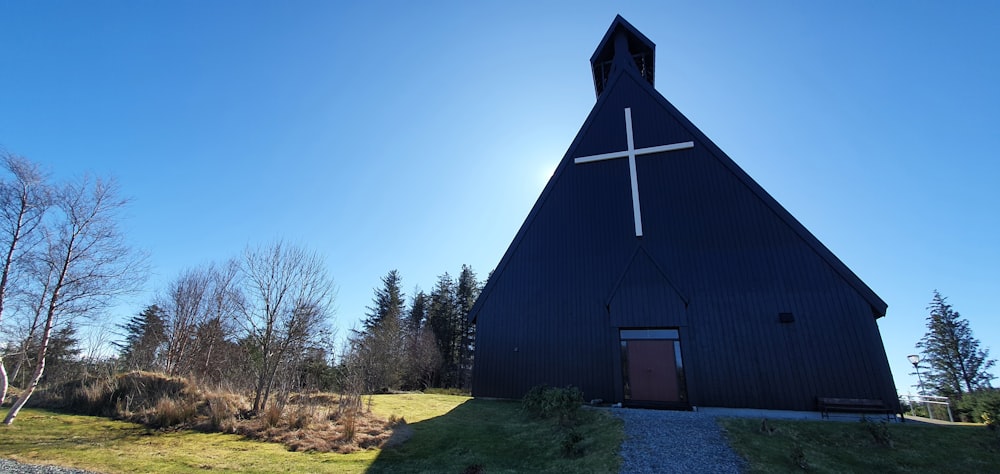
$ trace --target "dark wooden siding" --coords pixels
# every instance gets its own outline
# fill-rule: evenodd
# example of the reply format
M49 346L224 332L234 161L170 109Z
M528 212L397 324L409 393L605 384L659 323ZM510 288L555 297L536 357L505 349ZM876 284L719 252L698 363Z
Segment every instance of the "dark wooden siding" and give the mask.
M895 391L874 315L885 310L880 299L685 118L635 73L627 70L612 79L495 272L471 314L477 321L477 354L473 380L473 395L518 398L534 384L578 385L589 399L621 400L618 331L622 327L676 327L680 329L689 398L692 405L812 410L817 396L879 398L895 405ZM642 239L634 235L628 166L625 159L576 165L572 158L623 150L626 146L623 108L631 107L636 148L694 140L695 148L638 157L637 162L644 231ZM792 312L795 322L779 323L781 312Z

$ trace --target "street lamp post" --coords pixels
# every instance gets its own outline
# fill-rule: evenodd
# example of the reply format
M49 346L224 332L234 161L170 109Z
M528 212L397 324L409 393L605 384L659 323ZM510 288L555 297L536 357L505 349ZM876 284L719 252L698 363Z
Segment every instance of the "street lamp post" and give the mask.
M918 378L918 394L923 398L926 394L924 390L924 386L921 375L919 369L920 356L916 354L906 356L914 367ZM930 405L925 398L924 400L928 415L929 418L933 418L931 412Z

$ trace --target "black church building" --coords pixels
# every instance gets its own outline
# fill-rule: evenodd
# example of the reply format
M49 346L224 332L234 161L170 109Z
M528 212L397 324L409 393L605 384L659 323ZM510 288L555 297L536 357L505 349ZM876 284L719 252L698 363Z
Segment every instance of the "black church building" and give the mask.
M587 398L636 405L734 407L815 411L818 397L878 399L898 411L898 400L876 320L886 314L886 303L654 88L655 45L620 16L614 20L591 59L597 102L484 288L469 315L477 330L472 392L477 397L520 398L534 385L578 386Z

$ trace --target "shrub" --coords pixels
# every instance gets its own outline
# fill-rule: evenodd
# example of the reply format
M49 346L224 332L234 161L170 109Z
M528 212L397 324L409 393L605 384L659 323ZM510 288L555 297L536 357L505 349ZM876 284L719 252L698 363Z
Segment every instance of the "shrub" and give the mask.
M265 426L270 427L275 427L279 424L283 409L277 404L272 404L266 408L263 412L261 416L263 422Z
M208 431L214 431L230 433L235 432L236 424L236 417L239 411L235 403L228 397L216 394L211 396L207 397L207 401L203 406L203 411L207 419L207 425Z
M553 418L562 423L572 422L576 419L580 408L584 400L582 392L577 387L569 386L561 388L548 387L544 385L532 387L522 400L523 408L534 415L543 418Z
M583 436L575 430L569 430L564 436L561 446L561 452L564 457L571 458L580 457L583 453L583 448L580 443L584 440Z
M344 414L341 418L343 429L343 439L347 442L353 442L357 434L357 428L358 416L357 412L352 410Z
M996 420L1000 419L1000 389L981 389L963 395L962 398L955 403L956 411L960 420L970 422L983 423L996 425Z
M324 417L319 414L320 409L313 405L297 405L295 411L290 414L289 427L292 429L308 429L312 426L314 422L322 420Z
M118 385L117 379L105 377L84 376L82 378L50 386L38 391L28 402L29 407L51 408L84 415L107 416L114 416L116 404L110 401L110 394L116 390Z
M154 427L160 427L164 428L178 425L192 421L196 415L197 410L195 406L182 400L177 400L167 397L163 397L156 403L151 424Z
M544 384L532 387L525 395L522 400L522 407L524 410L537 416L541 415L542 409L544 402L545 391L551 388Z
M804 470L808 470L810 467L803 448L801 445L797 444L793 446L791 456L790 456L792 464L800 469Z
M893 447L893 442L891 438L887 422L883 421L875 423L866 417L862 417L860 421L865 430L870 434L877 445L889 447Z

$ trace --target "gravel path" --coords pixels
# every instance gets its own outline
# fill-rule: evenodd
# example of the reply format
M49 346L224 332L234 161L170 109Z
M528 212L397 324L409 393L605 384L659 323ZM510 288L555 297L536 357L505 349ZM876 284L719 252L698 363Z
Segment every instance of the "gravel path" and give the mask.
M742 473L746 464L728 445L714 417L710 415L694 412L616 408L611 412L624 420L625 440L620 451L623 458L621 473Z
M9 474L92 474L87 471L80 470L55 466L26 464L15 461L10 459L0 458L0 473Z

